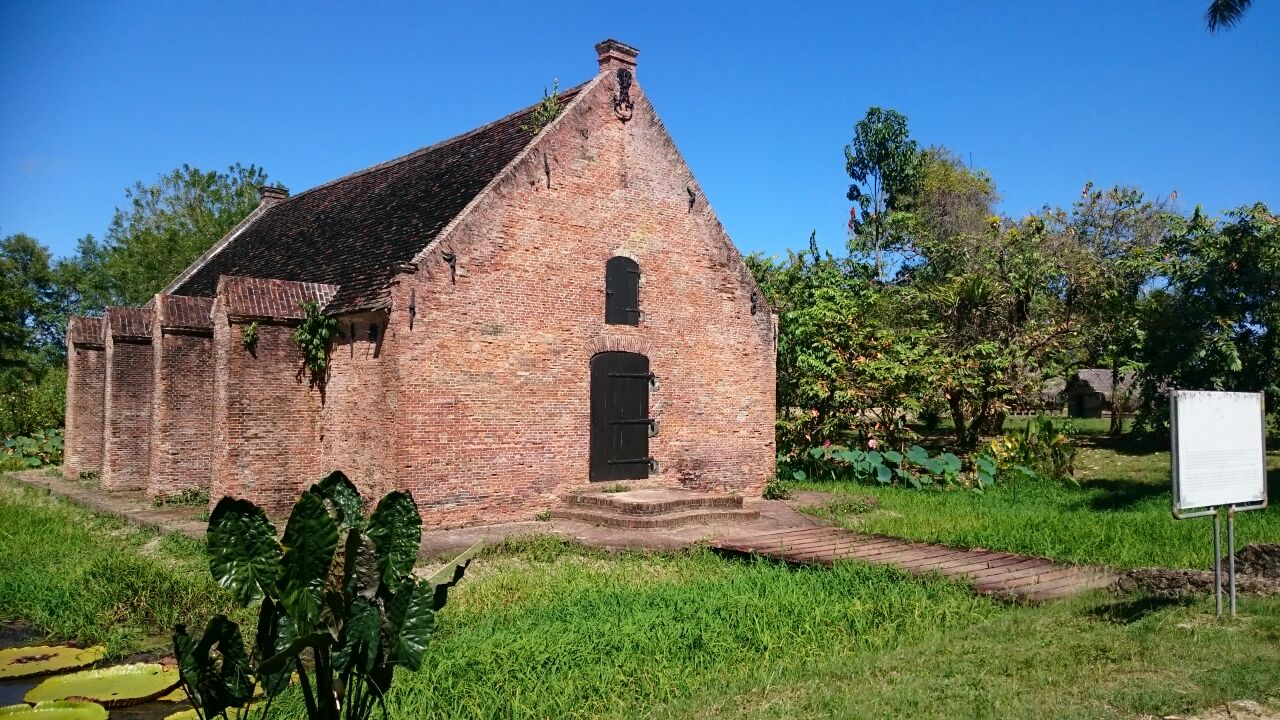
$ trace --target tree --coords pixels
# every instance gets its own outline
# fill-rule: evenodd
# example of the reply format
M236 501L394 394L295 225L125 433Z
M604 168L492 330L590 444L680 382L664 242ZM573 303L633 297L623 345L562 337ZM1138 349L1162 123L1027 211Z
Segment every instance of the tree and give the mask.
M918 182L921 158L918 144L910 137L906 117L894 110L871 107L855 127L853 143L845 147L846 170L852 180L846 197L857 205L851 211L850 225L852 246L873 256L876 279L882 275L882 259L890 217L914 191ZM862 215L861 221L857 215L860 208Z
M1230 28L1235 26L1252 5L1252 0L1212 0L1205 14L1205 18L1208 29L1211 33L1216 33L1219 28Z
M56 294L50 255L47 249L33 237L19 233L0 239L0 372L6 377L0 380L0 386L8 387L31 381L48 360L42 349L61 339L61 329L55 323L54 301Z
M1109 368L1117 396L1112 406L1120 406L1121 373L1135 369L1142 338L1140 304L1145 290L1154 277L1158 249L1170 227L1172 213L1166 201L1148 199L1138 188L1117 186L1105 191L1096 190L1088 183L1069 214L1062 211L1047 213L1048 221L1064 223L1061 231L1072 236L1083 252L1084 263L1069 291L1069 300L1085 319L1081 326L1080 361ZM1110 433L1115 435L1121 432L1122 413L1112 410Z
M889 300L895 288L875 282L870 266L820 253L811 239L809 252L790 252L784 262L753 255L747 261L769 301L780 312L777 371L778 442L780 453L790 456L824 442L863 444L871 440L891 445L900 444L910 432L901 419L918 412L930 381L927 351L915 328L896 324Z
M35 431L62 425L65 398L65 373L60 369L65 351L64 324L56 273L47 248L30 236L19 233L0 239L0 438L31 434Z
M1167 389L1177 388L1265 392L1269 409L1280 403L1280 218L1261 203L1230 210L1222 223L1205 216L1198 207L1189 218L1180 218L1164 244L1157 272L1167 280L1167 286L1152 293L1142 307L1144 336L1140 355L1143 402L1138 421L1145 430L1156 431L1167 429Z
M70 293L76 306L142 305L258 206L258 189L267 183L267 173L258 167L235 164L225 172L205 172L184 164L149 186L139 182L126 191L127 208L117 209L103 242L88 236L81 240L75 267L65 269L67 279L74 282Z
M928 367L936 369L935 389L950 413L961 450L976 448L982 432L1000 432L1007 409L1014 401L1037 390L1044 376L1056 370L1077 329L1066 292L1082 261L1073 240L1049 226L1041 216L1030 216L1016 222L1000 217L994 209L998 197L993 180L985 173L967 168L955 154L943 148L930 148L922 157L920 182L909 202L910 211L894 219L904 261L896 282L901 287L894 313L897 322L914 324L927 340L931 354Z

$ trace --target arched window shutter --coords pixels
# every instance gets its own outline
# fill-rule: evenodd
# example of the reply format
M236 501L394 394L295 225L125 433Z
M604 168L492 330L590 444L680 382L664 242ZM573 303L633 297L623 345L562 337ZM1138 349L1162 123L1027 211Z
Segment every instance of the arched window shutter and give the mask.
M638 325L640 317L639 300L639 286L640 272L638 264L633 259L623 256L614 256L606 264L605 290L606 294L605 321L608 324Z

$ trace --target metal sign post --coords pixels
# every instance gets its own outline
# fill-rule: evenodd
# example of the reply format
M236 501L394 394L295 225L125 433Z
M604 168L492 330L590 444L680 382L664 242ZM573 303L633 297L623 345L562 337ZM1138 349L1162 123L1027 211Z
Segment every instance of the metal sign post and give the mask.
M1179 520L1213 515L1214 576L1216 612L1220 618L1223 613L1222 591L1221 514L1225 508L1227 519L1229 614L1236 615L1235 538L1235 516L1237 512L1267 508L1264 414L1265 405L1262 393L1240 393L1174 390L1171 395L1171 454L1173 487L1172 514Z

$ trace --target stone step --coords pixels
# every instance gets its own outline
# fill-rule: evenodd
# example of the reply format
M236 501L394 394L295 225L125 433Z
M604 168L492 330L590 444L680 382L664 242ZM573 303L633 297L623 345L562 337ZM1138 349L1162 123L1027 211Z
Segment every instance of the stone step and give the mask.
M672 489L652 488L610 493L593 490L572 493L562 498L567 509L602 512L637 517L652 517L695 510L741 510L744 500L737 495L704 493Z
M759 518L759 511L739 508L723 507L693 508L670 511L657 515L637 515L602 506L570 505L552 510L552 517L559 519L573 520L603 526L638 529L667 528L703 523L745 522Z

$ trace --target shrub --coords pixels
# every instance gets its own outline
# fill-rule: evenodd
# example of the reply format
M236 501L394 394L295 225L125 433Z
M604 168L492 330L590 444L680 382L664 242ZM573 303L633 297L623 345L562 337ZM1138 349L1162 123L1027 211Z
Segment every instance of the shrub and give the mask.
M62 430L57 428L43 430L38 430L27 436L10 437L4 440L0 452L6 461L3 466L7 469L36 468L44 466L55 466L62 463L64 442Z
M767 500L784 500L791 497L791 491L788 485L780 478L774 476L765 486L763 490L762 497Z
M32 435L39 430L61 427L64 423L65 395L67 378L65 368L59 367L46 370L35 383L22 384L0 391L0 438Z
M1071 441L1073 427L1068 423L1059 431L1049 417L1037 416L1029 421L1022 431L1009 433L992 441L988 446L987 453L1003 473L1013 473L1028 478L1039 476L1074 482L1074 464L1078 449Z

